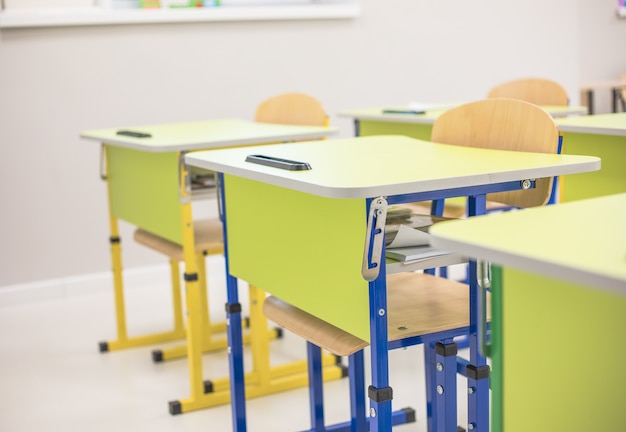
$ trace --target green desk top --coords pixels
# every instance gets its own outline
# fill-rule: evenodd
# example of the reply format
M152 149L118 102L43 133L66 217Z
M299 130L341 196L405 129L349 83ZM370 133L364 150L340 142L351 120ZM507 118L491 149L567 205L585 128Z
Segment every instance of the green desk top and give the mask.
M113 145L151 152L181 151L244 145L271 142L310 139L319 139L336 133L337 129L333 127L301 126L261 123L237 119L220 119L216 120L167 124L145 125L84 131L79 135L83 138L91 139ZM152 135L148 138L136 138L116 134L121 130L144 132Z
M609 114L594 115L557 119L557 123L560 130L564 132L571 132L595 134L608 135L626 136L626 113L613 113Z
M406 105L402 106L392 106L383 108L355 109L344 110L337 114L341 117L347 117L362 120L379 121L405 123L428 124L433 124L437 117L443 113L446 109L427 109L424 114L406 114L382 113L384 109L401 110L408 110L409 106ZM585 114L587 114L587 108L583 106L543 106L543 108L554 117L558 117Z
M383 113L384 108L370 108L368 109L357 109L345 110L338 113L338 117L346 117L361 120L380 121L400 123L433 124L437 117L446 111L442 109L427 110L424 114L399 114ZM384 109L403 110L408 110L409 106L391 106Z
M528 153L474 148L432 143L402 136L390 135L319 141L312 141L300 143L225 149L186 154L186 162L190 165L331 198L362 198L438 190L459 187L491 184L530 178L539 178L597 170L601 167L599 158L586 156ZM246 156L258 154L310 163L312 169L308 171L290 171L246 162Z
M503 265L568 281L626 294L626 194L613 195L515 212L495 214L456 221L438 223L429 230L433 237L432 242L434 246Z

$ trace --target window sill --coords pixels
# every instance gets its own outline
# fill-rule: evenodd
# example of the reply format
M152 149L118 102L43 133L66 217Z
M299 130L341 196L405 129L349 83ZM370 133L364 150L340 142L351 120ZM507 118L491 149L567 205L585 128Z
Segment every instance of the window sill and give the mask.
M5 10L0 13L0 29L35 27L109 25L198 22L259 21L349 19L357 17L361 9L353 2L337 3L277 6L226 6L203 8L165 9L120 9L90 8L58 9L16 10Z

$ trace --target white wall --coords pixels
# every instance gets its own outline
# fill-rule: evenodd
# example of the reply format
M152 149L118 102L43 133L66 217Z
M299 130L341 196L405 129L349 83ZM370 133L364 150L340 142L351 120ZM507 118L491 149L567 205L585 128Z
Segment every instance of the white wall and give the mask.
M579 0L579 37L580 75L583 82L590 82L606 80L615 80L626 73L626 49L623 43L626 39L626 18L618 19L614 11L617 2L612 0ZM611 111L611 97L609 89L595 92L594 101L596 113L605 113Z
M449 2L418 0L359 0L363 14L356 20L142 25L1 30L0 35L0 195L2 202L0 233L0 287L48 279L106 271L110 268L108 219L105 186L98 176L99 150L97 143L79 140L78 133L84 129L214 118L228 116L252 118L256 105L267 96L284 91L307 91L322 100L331 115L342 109L421 101L471 100L483 97L491 86L501 81L526 76L543 76L564 84L577 104L580 79L610 78L626 70L625 57L613 48L602 56L596 46L625 40L626 20L614 24L614 1L579 0L582 6L567 0L484 0ZM161 257L132 244L130 227L123 226L125 264L128 268L163 262ZM330 120L340 127L343 136L352 135L352 123L334 116ZM585 61L593 56L593 69ZM607 22L616 27L607 32Z

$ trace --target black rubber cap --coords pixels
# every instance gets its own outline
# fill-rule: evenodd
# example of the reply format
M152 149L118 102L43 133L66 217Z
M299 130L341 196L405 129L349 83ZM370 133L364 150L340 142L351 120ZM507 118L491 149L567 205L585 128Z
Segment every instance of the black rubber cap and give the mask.
M175 415L182 414L182 406L180 402L176 400L177 401L170 401L169 404L169 411L171 415Z
M214 392L214 388L213 384L211 380L207 380L205 381L204 382L204 392L205 394L212 393Z
M410 407L406 407L401 409L405 413L406 417L406 423L412 423L416 422L416 410Z

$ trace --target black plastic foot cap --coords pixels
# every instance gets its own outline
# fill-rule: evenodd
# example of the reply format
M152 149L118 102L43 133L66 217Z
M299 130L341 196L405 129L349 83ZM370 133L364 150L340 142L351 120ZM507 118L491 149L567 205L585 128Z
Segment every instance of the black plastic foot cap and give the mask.
M336 365L341 368L341 377L344 378L349 376L349 370L348 366L341 364Z
M412 423L416 422L416 410L410 407L405 407L407 408L402 408L401 411L405 412L406 419L405 423Z
M276 338L279 339L283 338L283 329L279 327L275 327L274 329L276 334Z
M466 432L466 429L460 426L457 426L457 432Z
M182 406L180 402L178 401L170 401L169 404L169 411L171 415L175 415L182 414Z
M105 341L103 342L99 342L99 352L103 353L109 351L108 343Z
M207 380L205 381L204 382L204 392L205 394L212 393L214 392L214 388L213 384L211 380Z
M163 362L163 354L162 350L153 350L152 352L152 356L153 362L158 363Z

